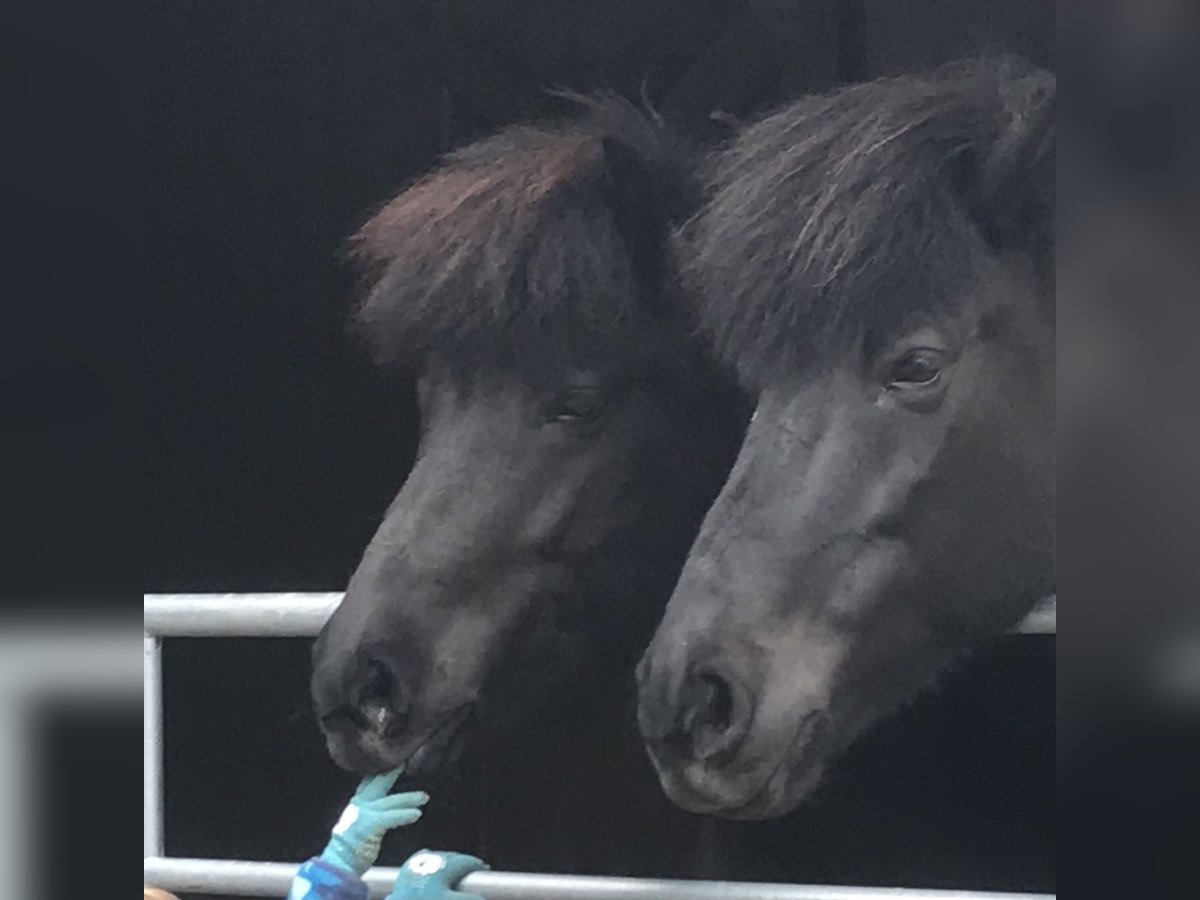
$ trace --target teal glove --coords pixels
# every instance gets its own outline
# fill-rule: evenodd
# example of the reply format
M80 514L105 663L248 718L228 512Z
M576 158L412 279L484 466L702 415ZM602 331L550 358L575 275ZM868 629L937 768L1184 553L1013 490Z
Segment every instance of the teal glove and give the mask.
M401 767L390 772L365 778L361 783L333 829L331 839L319 857L322 861L360 877L376 862L383 836L390 829L411 824L419 819L422 813L421 808L430 799L427 794L419 791L388 795L402 771Z
M452 852L423 850L411 856L401 869L387 900L484 900L478 895L456 891L457 884L469 873L489 868L479 858Z

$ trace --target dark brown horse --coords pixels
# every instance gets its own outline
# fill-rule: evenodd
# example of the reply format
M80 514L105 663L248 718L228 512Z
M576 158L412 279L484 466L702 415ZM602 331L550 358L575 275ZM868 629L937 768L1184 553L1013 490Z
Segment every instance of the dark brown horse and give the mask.
M620 693L632 698L629 671L657 622L700 520L728 471L745 421L740 391L708 361L676 302L667 234L699 202L692 157L660 124L619 100L589 101L586 114L564 124L515 127L452 154L441 167L397 196L362 229L354 246L369 283L355 322L382 365L412 367L418 376L422 431L417 461L367 549L340 606L319 637L314 650L313 700L333 758L347 769L373 772L405 762L411 775L437 769L463 745L468 722L487 726L494 746L499 734L545 734L545 728Z
M705 329L759 399L744 444L727 484L704 522L658 633L640 665L640 724L668 794L683 807L738 818L766 818L791 810L816 787L828 765L874 722L896 710L967 653L1013 626L1055 583L1055 79L1008 58L953 65L930 76L883 80L800 101L746 130L717 165L711 201L683 233L683 251Z

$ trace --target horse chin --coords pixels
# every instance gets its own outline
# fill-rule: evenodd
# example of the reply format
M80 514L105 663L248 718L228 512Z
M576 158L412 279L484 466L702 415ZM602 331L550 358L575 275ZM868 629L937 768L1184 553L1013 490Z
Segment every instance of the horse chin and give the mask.
M794 769L783 768L762 793L742 808L730 812L725 817L742 820L760 820L780 817L797 809L819 789L825 780L826 768L822 763L806 761L802 767Z
M475 707L474 703L463 705L441 720L416 747L404 762L406 774L424 776L441 774L454 767L460 760L467 742L466 733L474 717Z
M680 774L660 773L660 781L665 792L674 804L689 812L739 821L756 821L776 818L797 809L823 783L824 766L806 764L802 769L792 770L783 765L763 783L751 778L733 780L697 767L690 767Z
M672 770L659 769L662 788L674 803L686 811L740 821L752 821L776 818L797 809L823 783L826 767L826 747L822 739L825 733L823 715L811 714L800 719L790 740L771 753L760 745L755 752L755 764L738 767L736 760L719 769L698 760Z
M327 752L336 766L348 772L364 775L380 774L394 767L399 761L391 762L392 757L385 752L381 752L382 748L371 746L365 746L363 741L353 737L337 734L327 734L326 739Z

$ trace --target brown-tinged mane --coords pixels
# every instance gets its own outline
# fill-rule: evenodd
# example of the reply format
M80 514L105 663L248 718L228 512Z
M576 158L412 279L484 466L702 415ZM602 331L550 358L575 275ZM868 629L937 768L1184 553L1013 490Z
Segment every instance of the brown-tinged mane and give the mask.
M582 352L613 339L613 333L634 319L652 314L667 277L666 244L671 225L695 209L698 199L690 153L653 118L617 97L577 98L581 114L563 123L516 126L450 154L439 167L392 199L352 239L351 254L364 278L365 296L355 313L355 325L380 363L412 363L435 351L443 359L478 366L485 358L512 365L537 352Z

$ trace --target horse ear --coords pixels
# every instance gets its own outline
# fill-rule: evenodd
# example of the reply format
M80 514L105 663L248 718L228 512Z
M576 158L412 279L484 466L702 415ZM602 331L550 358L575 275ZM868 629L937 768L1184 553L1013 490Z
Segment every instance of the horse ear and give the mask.
M1031 77L1022 80L1006 91L1005 125L989 148L981 151L976 172L975 216L987 239L997 247L1026 246L1039 240L1055 214L1057 139L1056 116L1056 80L1051 77Z

